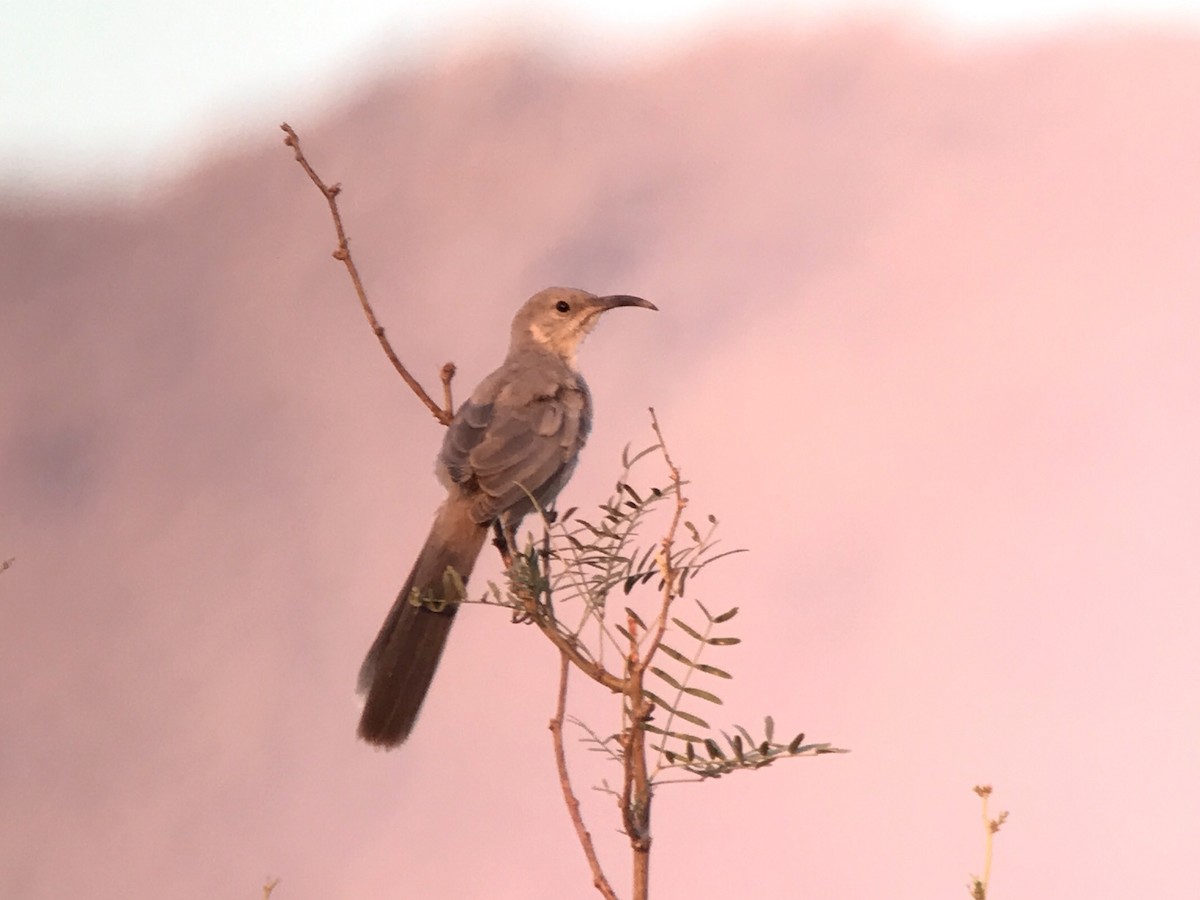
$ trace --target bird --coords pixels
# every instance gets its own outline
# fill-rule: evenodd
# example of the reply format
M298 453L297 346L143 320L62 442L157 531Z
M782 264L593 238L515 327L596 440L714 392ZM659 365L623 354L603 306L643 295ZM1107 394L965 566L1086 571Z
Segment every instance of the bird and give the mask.
M430 686L471 572L491 528L497 531L497 546L511 547L522 518L536 508L547 509L571 477L592 425L592 405L588 387L577 366L577 349L604 312L624 306L658 310L652 302L630 295L597 296L577 288L550 287L529 297L513 318L508 352L502 364L479 384L453 415L437 458L436 471L448 494L437 511L425 543L360 668L357 689L365 698L357 733L365 742L390 750L408 739Z

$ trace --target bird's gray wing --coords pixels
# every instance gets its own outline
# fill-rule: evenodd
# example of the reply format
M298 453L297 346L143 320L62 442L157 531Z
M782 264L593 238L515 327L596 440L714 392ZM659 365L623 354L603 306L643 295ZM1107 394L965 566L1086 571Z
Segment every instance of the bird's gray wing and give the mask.
M467 485L473 476L469 463L471 451L481 442L492 419L494 403L480 401L473 397L463 403L458 410L447 431L439 457L439 464L444 467L449 478L454 484Z
M503 515L518 518L533 509L530 494L541 506L551 502L572 468L586 434L587 395L574 385L559 384L555 390L530 392L501 390L492 402L480 403L474 398L464 403L447 433L440 459L451 479L472 496L472 516L481 523Z

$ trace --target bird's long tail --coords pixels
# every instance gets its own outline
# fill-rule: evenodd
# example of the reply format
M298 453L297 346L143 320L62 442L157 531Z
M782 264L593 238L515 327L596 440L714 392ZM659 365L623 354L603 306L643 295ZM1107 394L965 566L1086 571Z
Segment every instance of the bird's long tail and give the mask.
M435 672L458 606L459 590L467 580L488 533L488 526L476 523L470 516L469 504L452 494L439 510L428 537L409 576L365 658L358 677L358 692L366 696L357 734L366 741L388 748L401 744L410 734ZM422 602L416 606L412 600L415 591Z

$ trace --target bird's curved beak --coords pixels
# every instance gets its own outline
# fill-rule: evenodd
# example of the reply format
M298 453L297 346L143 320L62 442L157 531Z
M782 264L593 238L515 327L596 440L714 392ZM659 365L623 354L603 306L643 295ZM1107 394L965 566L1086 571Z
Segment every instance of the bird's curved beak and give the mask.
M597 302L601 309L606 310L622 307L639 307L657 311L658 308L651 302L638 297L627 295L611 295L597 298Z

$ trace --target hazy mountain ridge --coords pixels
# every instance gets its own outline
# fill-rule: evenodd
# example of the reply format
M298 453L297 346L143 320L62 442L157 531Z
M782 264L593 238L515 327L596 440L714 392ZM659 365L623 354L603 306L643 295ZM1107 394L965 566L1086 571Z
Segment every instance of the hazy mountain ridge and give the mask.
M328 122L292 120L317 171L338 182L355 255L399 353L429 386L445 358L460 363L459 397L500 357L515 304L550 282L643 294L663 309L655 319L607 321L582 354L598 405L596 433L572 490L584 501L609 489L617 447L645 432L644 406L658 405L704 510L714 509L756 553L705 589L736 591L756 649L739 684L767 685L787 659L786 713L857 750L843 762L663 804L662 833L690 831L696 816L740 823L801 790L811 810L786 837L811 849L801 872L772 843L716 831L661 845L666 896L705 895L757 871L762 895L875 896L877 867L898 897L958 891L978 845L972 810L950 827L981 768L1020 793L1025 830L999 864L1014 894L1091 893L1118 885L1167 898L1183 865L1191 756L1171 743L1173 684L1196 683L1182 646L1197 629L1178 599L1193 585L1197 371L1200 117L1200 36L1104 33L978 48L932 43L895 28L856 27L711 42L622 71L573 71L545 54L509 50L382 79ZM368 753L353 742L353 673L438 497L430 463L440 433L383 361L337 264L327 212L269 121L245 156L197 148L198 168L149 200L77 211L0 203L0 558L18 557L0 583L0 719L9 724L0 771L0 896L223 894L251 892L269 870L305 896L373 896L396 884L425 896L527 896L532 883L562 897L587 884L568 831L544 836L555 851L530 859L531 838L461 814L460 802L560 828L564 822L542 755L544 655L525 632L497 641L494 621L464 616L415 741L400 758ZM1157 744L1160 763L1132 780L1118 754L1091 755L1115 721ZM483 740L514 771L493 779L468 749ZM1100 783L1114 795L1111 811L1078 821ZM440 866L450 832L473 864ZM1143 822L1154 819L1173 840L1142 841ZM929 843L894 840L897 820ZM1107 867L1064 865L1105 851ZM612 842L605 804L592 831ZM1005 652L980 652L981 634Z

